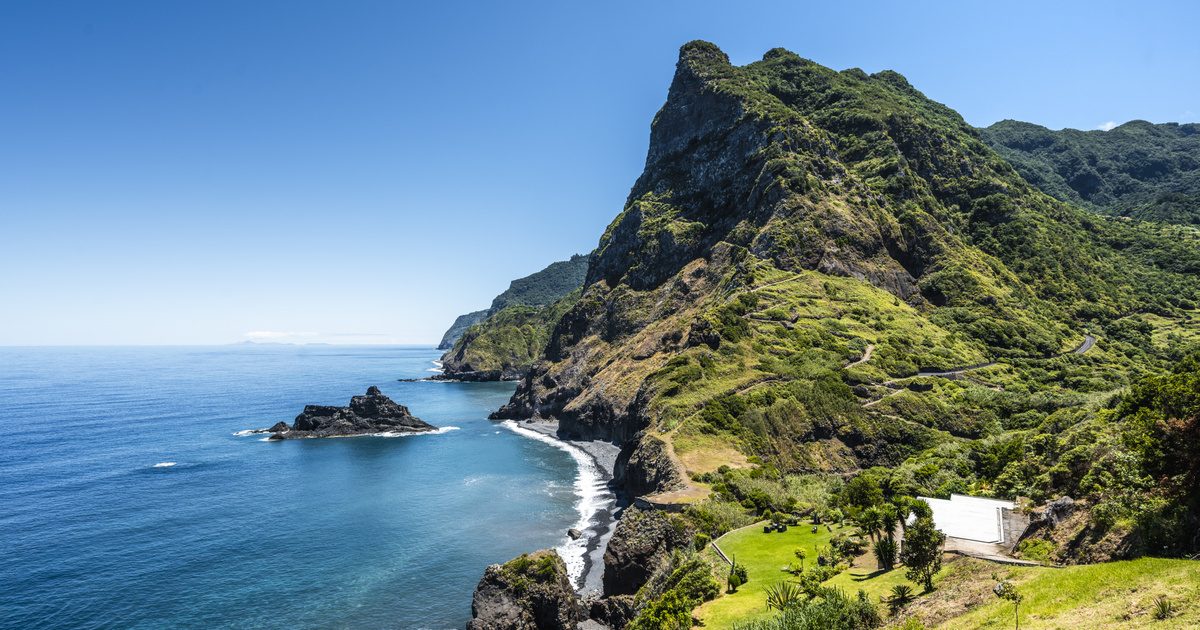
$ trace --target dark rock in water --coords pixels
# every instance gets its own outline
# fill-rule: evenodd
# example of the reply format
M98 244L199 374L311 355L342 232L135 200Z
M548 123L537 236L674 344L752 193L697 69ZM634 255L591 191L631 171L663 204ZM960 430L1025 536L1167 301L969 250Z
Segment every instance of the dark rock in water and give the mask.
M664 512L631 507L626 509L606 549L604 556L603 591L606 596L634 594L644 585L657 568L668 560L673 550L686 548L694 538L694 533L685 527L677 527L677 522Z
M565 564L554 550L545 550L528 554L524 554L502 565L490 565L476 588L472 600L472 620L467 623L467 630L574 630L584 618L584 609L570 581Z
M281 421L278 422L269 429L268 428L268 432L273 433L283 432L290 430L289 424L288 426L286 422Z
M574 528L567 529L567 535L573 540L578 540L582 536L582 532L578 529Z
M349 407L309 405L298 415L290 428L281 421L271 428L271 439L285 439L348 436L389 432L426 432L437 428L413 416L405 406L396 403L386 396L376 386L371 386L365 395L352 397Z

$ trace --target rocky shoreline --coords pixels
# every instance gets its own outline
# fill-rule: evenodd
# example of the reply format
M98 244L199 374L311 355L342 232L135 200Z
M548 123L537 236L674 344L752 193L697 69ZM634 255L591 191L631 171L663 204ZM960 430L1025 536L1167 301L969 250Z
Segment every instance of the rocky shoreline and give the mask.
M592 488L583 490L583 509L588 512L586 525L579 523L567 534L569 539L559 550L571 562L573 553L581 552L581 566L577 575L572 576L575 587L581 596L597 595L602 591L605 549L616 528L617 520L627 502L613 487L614 472L619 454L619 447L607 441L564 440L558 437L559 422L551 420L509 421L505 425L519 433L526 431L541 436L542 441L559 443L564 450L577 449L590 462L580 462L581 467L591 464L595 473L590 480L582 469L580 475L583 482L593 484ZM588 496L588 490L596 491L592 496Z

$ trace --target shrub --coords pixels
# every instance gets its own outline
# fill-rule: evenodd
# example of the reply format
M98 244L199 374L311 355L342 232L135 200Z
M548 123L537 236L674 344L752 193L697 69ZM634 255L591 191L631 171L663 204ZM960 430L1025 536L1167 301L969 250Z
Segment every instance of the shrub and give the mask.
M1036 561L1043 562L1048 561L1055 548L1054 543L1048 540L1031 538L1020 542L1017 548L1022 556Z
M882 600L888 605L890 614L895 615L914 599L913 589L907 585L902 584L893 586L891 590L891 594Z
M882 623L879 611L861 590L856 597L848 597L841 589L822 588L817 598L809 600L800 599L785 609L776 618L744 624L738 624L734 626L736 630L867 630L879 627Z
M1165 620L1171 617L1174 612L1174 606L1171 600L1163 596L1155 597L1154 604L1154 615L1157 620Z
M784 610L793 606L802 600L803 592L796 584L785 580L772 585L768 587L766 592L768 609Z

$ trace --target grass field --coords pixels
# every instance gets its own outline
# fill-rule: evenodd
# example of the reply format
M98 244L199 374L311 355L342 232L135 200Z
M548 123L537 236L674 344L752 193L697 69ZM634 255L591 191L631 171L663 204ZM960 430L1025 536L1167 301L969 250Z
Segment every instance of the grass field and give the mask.
M760 522L728 533L715 541L727 555L746 566L750 580L735 593L722 595L698 608L693 614L705 623L705 628L714 629L732 628L734 623L758 619L768 615L765 592L768 586L792 577L781 569L797 562L793 550L804 548L807 554L806 565L815 562L818 548L827 545L833 533L841 532L841 528L835 527L832 534L822 525L814 535L811 530L812 525L803 524L789 528L787 532L766 534L761 531L764 523ZM710 549L707 553L715 553Z

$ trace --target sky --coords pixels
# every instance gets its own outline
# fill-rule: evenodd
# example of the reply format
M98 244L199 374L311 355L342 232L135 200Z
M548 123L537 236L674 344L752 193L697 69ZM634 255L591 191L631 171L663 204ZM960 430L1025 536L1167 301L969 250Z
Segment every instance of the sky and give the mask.
M435 343L456 315L485 307L511 280L595 246L643 167L651 119L666 96L680 45L695 38L713 41L742 65L779 46L836 69L897 70L921 91L981 126L1009 117L1057 128L1101 129L1130 120L1200 121L1200 39L1195 33L1200 3L995 2L492 2L246 1L162 2L11 0L0 3L0 345L219 344L247 341L362 343Z

